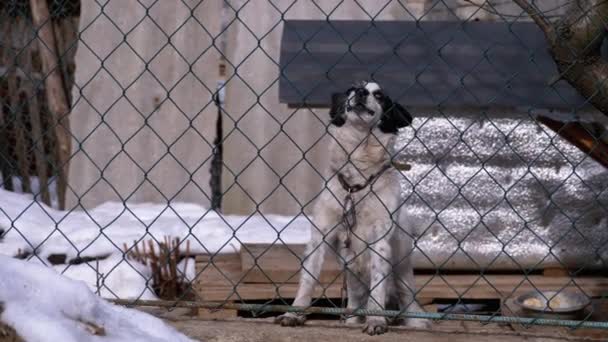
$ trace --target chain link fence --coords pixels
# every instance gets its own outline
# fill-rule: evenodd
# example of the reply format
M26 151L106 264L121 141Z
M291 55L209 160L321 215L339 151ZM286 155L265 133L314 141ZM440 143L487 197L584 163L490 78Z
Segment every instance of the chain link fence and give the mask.
M70 278L83 280L99 295L123 304L241 310L245 314L264 315L279 312L397 318L416 318L606 328L606 314L598 305L608 292L606 272L606 171L606 97L604 40L608 3L597 1L510 2L461 0L373 1L268 0L148 1L8 1L0 3L0 253L50 266ZM356 135L360 123L339 122L340 111L330 118L331 100L360 80L379 83L385 95L404 106L414 119L394 135L371 123L366 134ZM360 239L364 247L352 260L344 255L336 235L372 234L371 217L390 217L390 230L402 238L394 246L417 274L405 284L411 296L407 305L393 307L373 296L380 284L397 283L403 276L394 264L387 275L372 267L374 258L390 264L368 235ZM397 179L378 193L373 186L383 175L361 168L360 157L375 159L372 171L391 161L389 173ZM310 305L292 305L302 278L316 283ZM348 297L347 277L354 275L362 283L361 298ZM380 202L370 211L370 203L391 193L398 200L394 206ZM353 274L349 260L368 265ZM356 182L365 195L346 190ZM327 249L325 261L318 258L317 249ZM325 207L342 208L329 215ZM389 112L389 106L373 113Z

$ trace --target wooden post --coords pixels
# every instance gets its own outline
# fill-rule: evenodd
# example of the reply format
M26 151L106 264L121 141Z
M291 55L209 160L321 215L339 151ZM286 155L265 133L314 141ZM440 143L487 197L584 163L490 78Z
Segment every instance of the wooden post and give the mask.
M59 205L59 209L65 209L65 198L67 187L69 164L69 159L71 155L71 138L69 128L69 118L70 106L68 102L68 97L65 90L61 68L59 63L53 26L50 15L48 5L46 0L30 0L30 4L34 27L37 33L40 57L42 64L42 71L45 82L45 87L48 106L53 116L53 122L57 143L58 163L58 184L57 188Z
M29 166L29 162L26 145L26 127L24 117L23 108L20 96L20 89L21 85L17 74L18 66L18 62L12 55L6 59L6 63L9 68L8 75L8 96L12 113L13 127L15 134L15 149L17 164L22 186L21 191L31 193ZM13 48L21 47L21 40L18 35L25 33L25 25L24 19L16 18L16 27L10 33L10 40Z
M51 202L48 187L48 178L47 161L43 136L41 120L41 107L38 100L38 95L37 88L32 80L23 80L22 86L25 93L28 106L29 119L31 126L33 156L35 160L36 171L39 181L39 192L43 202L51 207ZM33 73L32 59L33 49L30 45L24 55L23 70L27 73ZM22 38L25 43L29 40L29 36L25 31ZM23 45L25 49L26 44Z
M6 127L4 108L4 104L0 101L0 174L2 177L2 184L0 184L0 188L4 188L9 191L13 191L14 189L12 181L12 172L11 167L9 162L8 143L7 135L8 131ZM0 62L2 59L0 55Z
M216 128L215 132L216 136L213 142L212 155L213 153L210 170L211 175L210 179L211 197L211 209L221 213L223 191L222 193L222 181L221 183L223 166L223 137L222 108L225 101L223 94L225 93L225 84L226 68L225 61L222 60L219 64L219 81L216 93L212 96L217 108Z
M9 154L8 144L8 128L7 130L8 116L9 112L4 111L10 106L8 87L8 83L5 89L7 89L6 93L0 95L0 97L4 99L4 102L0 102L0 172L4 182L0 186L9 191L14 191L13 182L13 172ZM0 64L8 70L9 70L7 60L9 60L9 50L6 46L0 50ZM3 24L1 30L4 37L10 37L10 28L13 23L9 20L6 20ZM1 84L7 81L3 79L0 79L0 90L1 88Z

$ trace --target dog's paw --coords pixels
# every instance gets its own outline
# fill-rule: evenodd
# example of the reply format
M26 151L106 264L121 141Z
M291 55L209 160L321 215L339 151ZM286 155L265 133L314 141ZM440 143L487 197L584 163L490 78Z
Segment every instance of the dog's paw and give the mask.
M284 314L276 317L274 321L276 324L280 324L282 326L299 326L303 325L306 319L304 315L300 315L293 313L286 313Z
M362 332L372 335L378 335L386 333L388 329L388 325L386 319L383 317L367 317L365 325Z
M405 320L405 324L407 327L419 329L430 329L431 327L431 321L426 319L410 318Z

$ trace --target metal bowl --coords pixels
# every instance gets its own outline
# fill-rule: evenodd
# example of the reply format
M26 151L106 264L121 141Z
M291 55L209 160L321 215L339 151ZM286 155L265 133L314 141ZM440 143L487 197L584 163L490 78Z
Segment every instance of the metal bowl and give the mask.
M524 309L536 312L549 313L570 313L582 310L588 305L590 304L590 299L586 296L582 294L564 290L560 291L539 291L535 290L524 294L518 297L514 302Z

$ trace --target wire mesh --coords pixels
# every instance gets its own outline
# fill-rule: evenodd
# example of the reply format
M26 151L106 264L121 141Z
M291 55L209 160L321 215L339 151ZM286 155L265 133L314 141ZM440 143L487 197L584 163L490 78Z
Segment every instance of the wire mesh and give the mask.
M352 320L386 318L477 321L596 328L608 328L604 312L589 304L575 316L559 316L558 308L574 300L599 302L606 295L606 168L607 164L603 41L608 4L602 1L555 1L550 4L524 1L384 1L256 0L176 1L10 1L0 4L0 167L3 191L0 200L0 252L52 266L67 276L83 280L98 294L124 304L228 308L256 312L325 313ZM383 88L397 103L415 96L416 105L402 102L413 117L394 135L382 113L397 113L394 105L375 110L379 122L354 119L343 106L328 114L333 93L342 92L342 104L355 96L343 84L361 76L366 86L385 77L404 87ZM476 23L492 23L513 42L506 51L482 41L472 27ZM530 290L538 295L522 305L538 305L538 316L524 318L514 302ZM518 24L528 22L551 52L547 53L529 47L535 39L522 35ZM471 301L499 299L503 306L470 311ZM518 53L525 58L526 75L507 68ZM416 32L396 32L386 21L414 23ZM429 58L405 59L403 48L426 50ZM57 91L68 100L69 112L57 110ZM423 304L432 302L442 310L423 313ZM362 169L360 156L374 160L370 169ZM33 5L48 7L41 20ZM43 33L54 35L57 44L48 45ZM450 27L441 36L430 27ZM296 314L286 324L302 323ZM428 74L446 76L429 82ZM51 64L47 51L59 61ZM560 277L547 276L557 268ZM291 42L284 38L291 26ZM297 103L281 101L289 95Z

